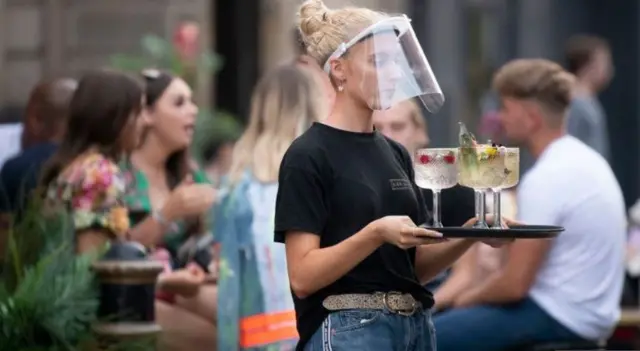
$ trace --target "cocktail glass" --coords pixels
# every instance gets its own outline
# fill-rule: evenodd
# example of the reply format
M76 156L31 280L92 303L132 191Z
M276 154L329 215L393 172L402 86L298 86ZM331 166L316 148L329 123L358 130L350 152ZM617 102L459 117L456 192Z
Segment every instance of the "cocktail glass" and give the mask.
M494 217L492 228L497 229L503 228L501 213L501 190L514 187L518 184L519 180L520 157L519 148L503 148L504 158L504 164L506 176L503 182L500 186L492 188L493 195Z
M459 147L459 159L458 165L459 173L459 181L460 185L474 189L476 197L476 214L477 220L474 227L479 228L489 228L486 220L485 191L498 187L502 185L506 177L505 164L505 153L502 147L486 144L480 144L472 147Z
M433 227L438 228L442 228L441 215L441 190L450 188L456 185L458 181L457 152L457 148L428 148L426 149L420 149L416 151L414 163L416 185L422 188L429 189L433 192Z

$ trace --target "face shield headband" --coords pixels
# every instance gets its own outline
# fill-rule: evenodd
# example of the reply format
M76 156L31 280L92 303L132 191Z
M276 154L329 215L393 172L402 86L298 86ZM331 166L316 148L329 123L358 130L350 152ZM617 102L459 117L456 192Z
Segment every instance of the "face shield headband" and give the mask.
M331 74L331 62L341 58L350 50L358 46L358 81L359 93L371 108L375 110L382 110L387 109L403 101L418 97L430 112L436 112L444 104L444 97L427 59L416 37L409 18L405 15L400 15L383 19L361 31L349 41L341 44L330 56L322 67L326 73Z

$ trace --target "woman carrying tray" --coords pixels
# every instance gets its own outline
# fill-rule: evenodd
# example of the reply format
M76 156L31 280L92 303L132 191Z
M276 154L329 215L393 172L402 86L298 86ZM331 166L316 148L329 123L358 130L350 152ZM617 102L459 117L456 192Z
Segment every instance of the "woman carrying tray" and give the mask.
M442 234L416 226L428 220L420 192L414 183L411 157L403 147L373 130L372 111L386 109L410 98L419 97L431 112L443 105L444 97L405 15L393 17L364 8L329 9L319 0L308 0L299 9L300 30L309 55L319 63L329 75L336 92L336 101L330 116L322 123L316 123L292 144L285 155L280 169L275 222L275 240L285 243L289 277L293 293L300 339L297 350L434 350L433 326L429 310L433 303L432 294L421 285L450 265L476 241L463 239L443 243Z

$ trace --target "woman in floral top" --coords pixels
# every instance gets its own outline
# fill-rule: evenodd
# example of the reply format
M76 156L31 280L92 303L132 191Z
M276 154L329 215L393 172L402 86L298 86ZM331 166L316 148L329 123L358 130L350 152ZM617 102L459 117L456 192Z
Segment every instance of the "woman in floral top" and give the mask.
M206 351L215 349L217 288L215 284L208 284L201 279L207 276L210 263L211 237L205 215L211 207L215 192L204 174L192 164L188 148L192 141L195 121L198 110L192 99L192 92L188 85L181 79L157 70L144 70L143 74L146 99L140 143L127 162L122 165L127 175L127 190L125 199L133 225L148 216L159 216L166 221L162 234L156 237L154 241L145 243L157 258L165 261L167 272L186 267L193 272L198 272L188 282L192 289L190 294L175 294L165 291L158 295L157 309L157 319L163 326L163 331L183 340L176 344L186 350L188 344ZM195 197L180 207L174 208L172 212L162 212L171 193L193 188ZM204 255L196 255L204 251Z
M167 195L159 213L138 220L135 226L131 226L128 206L125 201L127 178L117 162L128 155L140 144L139 131L145 122L140 116L144 110L143 103L145 99L143 84L121 73L106 71L97 71L85 75L81 80L71 102L66 134L59 148L42 175L43 183L47 190L46 202L51 207L63 207L71 211L75 225L77 251L81 253L90 251L103 246L111 240L126 239L136 241L148 247L155 245L165 234L169 221L179 218L199 203L209 206L213 201L213 195L209 195L197 186L185 184ZM173 345L175 350L199 350L203 341L209 339L214 330L209 327L207 335L198 330L198 325L182 319L179 313L170 314L175 310L167 310L157 304L157 309L170 317L157 320L163 328L162 340L165 345ZM188 267L159 275L158 290L165 293L192 296L196 295L204 277L202 269ZM177 324L184 328L180 333L171 333L171 327Z
M117 238L125 238L130 229L128 213L123 201L125 181L117 165L117 160L132 149L137 141L136 126L142 107L143 91L139 82L123 74L109 71L96 71L87 74L81 79L70 103L66 134L59 147L42 174L43 183L47 189L46 201L52 207L60 205L71 211L76 232L76 245L78 253L86 252L102 246L110 240Z
M236 145L227 186L231 189L215 209L214 234L216 241L220 243L221 258L219 284L218 339L218 350L293 350L298 337L293 302L289 286L284 245L273 243L273 222L278 184L278 171L283 155L293 140L324 115L322 96L319 92L319 85L306 69L287 64L264 77L257 86L252 99L252 112L248 127Z

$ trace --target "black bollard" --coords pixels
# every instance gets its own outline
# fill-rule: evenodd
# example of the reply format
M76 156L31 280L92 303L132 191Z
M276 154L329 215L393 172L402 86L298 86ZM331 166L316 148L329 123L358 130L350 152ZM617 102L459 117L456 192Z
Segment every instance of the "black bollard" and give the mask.
M155 288L158 275L164 270L161 262L151 260L147 257L146 250L139 244L127 242L114 242L104 256L98 261L93 264L93 269L96 273L100 286L100 303L98 311L98 321L94 324L93 329L101 343L101 347L126 342L134 343L153 342L161 330L160 326L155 321Z

